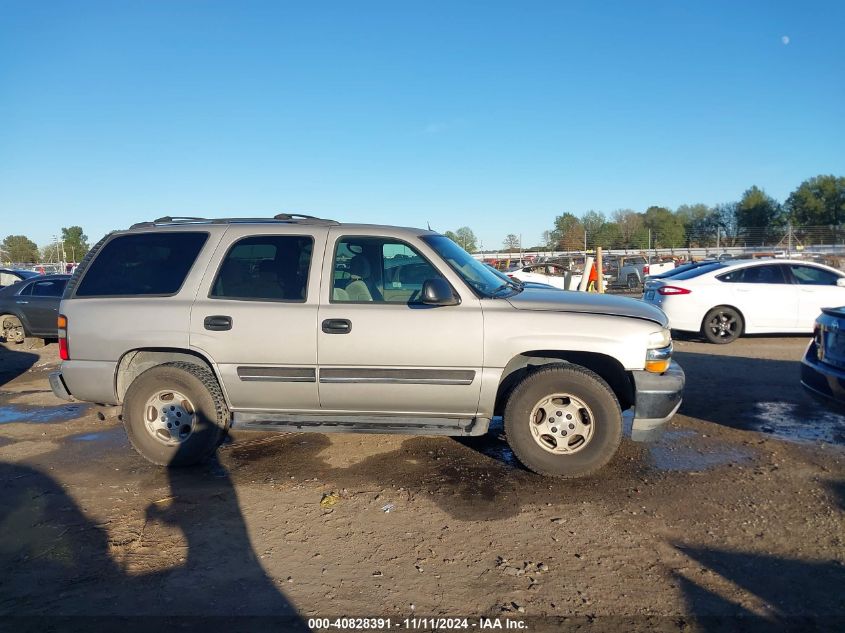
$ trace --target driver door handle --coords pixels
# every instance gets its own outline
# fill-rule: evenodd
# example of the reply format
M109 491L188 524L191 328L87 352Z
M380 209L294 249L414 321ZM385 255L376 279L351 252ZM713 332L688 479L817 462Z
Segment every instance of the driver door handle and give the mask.
M329 334L346 334L351 332L352 325L350 320L346 319L327 319L322 322L322 332Z
M212 331L222 331L231 330L232 326L232 319L230 316L222 315L214 315L205 317L204 322L204 329Z

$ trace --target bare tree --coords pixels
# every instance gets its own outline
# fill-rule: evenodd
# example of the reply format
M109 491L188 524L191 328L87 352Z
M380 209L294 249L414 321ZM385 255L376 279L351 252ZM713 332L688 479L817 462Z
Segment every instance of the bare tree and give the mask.
M508 251L518 250L520 246L520 240L518 236L514 234L508 234L503 242L503 248Z

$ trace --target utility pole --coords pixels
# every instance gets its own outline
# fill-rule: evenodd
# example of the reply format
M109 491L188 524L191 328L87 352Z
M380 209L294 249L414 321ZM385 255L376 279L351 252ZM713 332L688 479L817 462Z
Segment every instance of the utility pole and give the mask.
M793 246L793 231L791 221L787 228L787 256L790 257L792 252Z

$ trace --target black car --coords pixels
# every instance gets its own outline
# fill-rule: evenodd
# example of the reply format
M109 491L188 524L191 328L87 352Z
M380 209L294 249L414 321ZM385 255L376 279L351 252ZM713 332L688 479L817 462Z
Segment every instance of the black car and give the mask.
M5 341L20 343L27 336L50 338L57 338L57 319L59 306L69 275L37 275L0 289L0 323Z
M38 272L27 270L0 268L0 288L6 287L27 279L39 276Z
M845 404L845 307L838 308L823 308L820 316L816 319L813 338L808 347L802 361L801 372L801 384L815 395Z

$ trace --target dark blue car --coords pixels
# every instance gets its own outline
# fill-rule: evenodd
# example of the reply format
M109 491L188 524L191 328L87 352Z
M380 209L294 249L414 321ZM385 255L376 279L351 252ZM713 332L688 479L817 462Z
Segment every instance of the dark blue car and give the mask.
M59 306L69 275L36 275L0 289L0 333L8 343L22 343L26 337L56 338L58 334L57 319Z
M801 384L813 394L845 405L845 307L823 308L820 316L816 319L813 338L808 347L802 362L801 373Z

